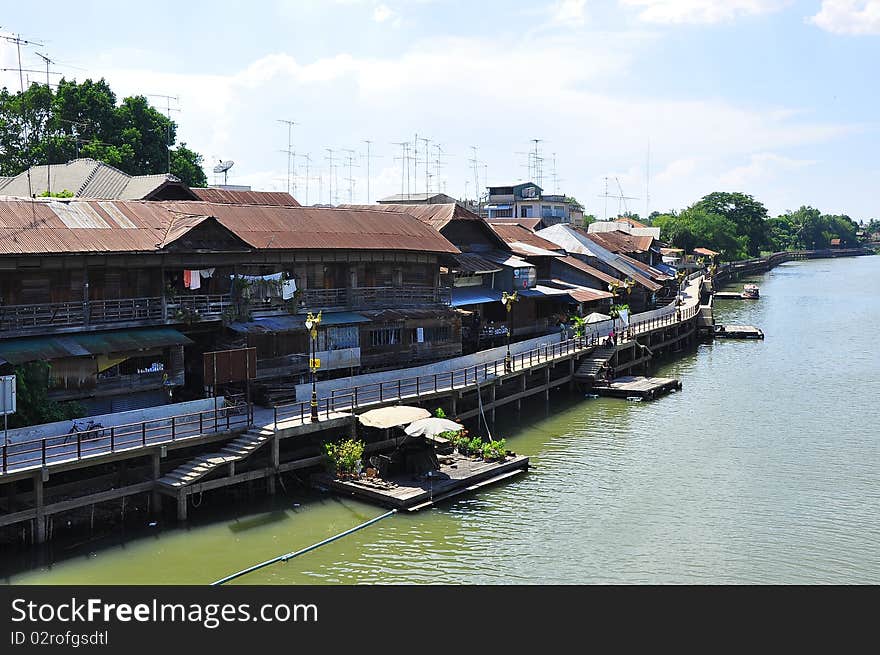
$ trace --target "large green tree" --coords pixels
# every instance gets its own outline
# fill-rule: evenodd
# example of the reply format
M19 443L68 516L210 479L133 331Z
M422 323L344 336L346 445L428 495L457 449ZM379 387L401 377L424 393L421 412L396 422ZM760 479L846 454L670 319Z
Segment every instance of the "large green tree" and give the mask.
M31 165L48 163L62 163L78 157L90 157L103 161L132 175L156 174L169 171L169 161L172 173L191 186L203 186L208 182L201 165L202 157L182 144L176 148L177 127L174 122L150 105L144 96L126 97L118 104L116 96L105 80L78 82L62 79L55 91L45 85L33 84L23 92L11 93L5 88L0 91L0 175L16 175Z
M722 216L732 222L736 227L737 235L746 239L745 246L749 255L754 256L759 255L762 248L768 245L768 227L766 221L768 213L764 205L749 195L743 193L714 192L705 196L693 206L708 213Z
M745 251L745 238L738 235L736 225L726 217L706 211L696 206L694 206L679 213L660 215L653 219L652 225L661 229L661 239L689 252L696 247L706 247L721 253L721 258L728 261L743 258Z

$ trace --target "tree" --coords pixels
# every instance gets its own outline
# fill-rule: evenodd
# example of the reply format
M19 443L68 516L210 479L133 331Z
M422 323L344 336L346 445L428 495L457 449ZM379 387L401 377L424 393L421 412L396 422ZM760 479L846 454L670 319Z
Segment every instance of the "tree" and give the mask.
M589 214L584 214L582 218L582 225L585 229L591 224L598 220L595 215Z
M15 367L16 383L16 400L17 408L15 414L10 415L8 422L10 427L19 427L67 420L84 416L85 410L80 404L73 402L59 403L48 398L48 386L51 368L47 362L38 361Z
M707 212L694 206L678 214L661 215L654 219L653 226L661 228L661 239L690 252L696 247L707 247L720 252L722 259L729 261L742 258L745 252L745 239L738 235L735 224L724 216Z
M734 223L738 236L745 238L745 247L750 256L758 256L762 248L767 245L768 227L766 221L768 214L765 206L750 195L742 193L714 192L705 196L692 207L723 217Z
M90 157L114 166L131 175L158 174L171 170L186 183L205 186L208 180L200 166L202 157L182 144L174 149L177 133L176 124L149 104L144 96L126 97L118 105L116 96L105 80L77 82L62 79L55 91L45 85L33 84L22 93L11 93L6 89L0 90L0 176L15 176L33 164L62 163L78 157Z
M201 155L187 148L186 143L182 143L176 149L171 151L171 173L182 180L186 184L191 187L203 187L207 186L207 178L201 164L203 160Z

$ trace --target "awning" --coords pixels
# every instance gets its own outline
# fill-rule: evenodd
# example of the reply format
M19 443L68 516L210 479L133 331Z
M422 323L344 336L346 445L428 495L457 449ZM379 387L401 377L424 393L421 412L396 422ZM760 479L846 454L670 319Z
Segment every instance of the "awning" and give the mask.
M172 328L145 328L116 331L14 339L0 341L0 359L11 364L19 364L34 361L49 361L55 359L123 352L133 352L194 343L189 338Z
M261 317L247 322L236 322L229 324L229 328L235 332L256 334L263 333L278 333L305 330L305 324L306 316L298 315L284 315L280 316ZM322 314L321 327L355 324L369 322L370 319L360 314L351 312L335 312Z
M534 268L534 265L527 261L509 253L500 251L493 251L482 254L482 257L498 264L512 268L525 268L530 267Z
M467 253L455 254L450 257L456 261L452 268L457 272L467 274L485 274L503 271L500 266L475 254Z
M483 287L456 287L452 289L451 300L451 306L457 307L500 301L502 297L502 291Z
M707 256L714 257L721 253L705 248L698 247L700 248L695 248L691 251L695 254Z
M506 204L497 204L495 205L489 205L488 204L487 209L494 210L505 210L512 209L512 205Z
M664 263L655 263L654 267L662 272L672 276L675 276L677 273L677 269Z
M569 294L570 290L568 289L560 289L537 284L534 288L517 290L518 294L525 297L536 297L536 298L565 296Z

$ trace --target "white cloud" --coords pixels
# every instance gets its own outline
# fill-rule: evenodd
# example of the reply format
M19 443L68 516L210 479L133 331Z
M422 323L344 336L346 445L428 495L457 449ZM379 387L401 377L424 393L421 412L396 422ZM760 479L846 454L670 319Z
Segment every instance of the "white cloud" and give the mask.
M549 8L551 19L551 23L562 26L583 26L586 20L586 0L560 0Z
M619 0L621 5L642 9L638 17L645 22L669 24L684 23L715 23L732 20L741 16L759 15L776 11L790 5L793 0Z
M788 173L816 164L816 161L794 159L767 152L751 154L749 163L730 170L720 176L719 181L722 186L728 188L746 189L757 184L763 184L776 178L781 174Z
M378 4L373 11L373 20L379 24L394 18L397 14L385 4Z
M875 35L880 34L880 0L823 0L820 10L817 14L808 18L807 21L826 31L838 34L865 35Z

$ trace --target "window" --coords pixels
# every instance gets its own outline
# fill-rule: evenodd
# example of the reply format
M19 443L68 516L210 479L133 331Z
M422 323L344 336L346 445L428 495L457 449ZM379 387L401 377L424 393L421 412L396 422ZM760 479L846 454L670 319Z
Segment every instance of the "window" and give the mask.
M410 333L410 340L411 344L424 343L447 342L452 340L452 331L451 326L434 326L423 328L411 328Z
M397 345L401 343L401 328L384 328L372 330L369 333L370 346L375 347Z
M532 218L532 205L524 205L520 207L520 218Z
M493 210L489 210L490 218L513 218L513 209L495 209Z

